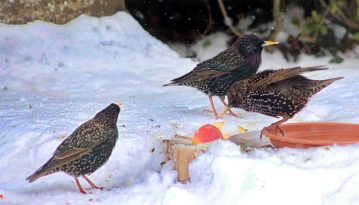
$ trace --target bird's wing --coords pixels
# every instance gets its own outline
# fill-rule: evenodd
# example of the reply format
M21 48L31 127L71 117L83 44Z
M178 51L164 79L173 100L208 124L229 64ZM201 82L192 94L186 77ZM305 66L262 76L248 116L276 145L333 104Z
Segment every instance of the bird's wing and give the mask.
M249 65L246 59L237 51L235 51L233 47L231 47L224 51L223 51L214 57L210 59L204 61L198 64L197 65L195 69L194 67L194 71L206 70L211 70L226 73L231 72L235 70L241 69L244 66L249 66Z
M53 156L47 165L46 169L52 169L63 165L71 162L75 160L88 153L98 146L106 142L107 138L102 136L116 134L110 130L106 129L101 129L94 123L88 122L83 124L78 128L65 140L58 146Z
M274 70L267 70L260 72L256 74L248 79L246 79L247 81L247 85L249 86L249 90L255 90L259 88L263 83L262 84L263 79L264 79L271 74L275 72Z
M192 71L182 76L172 80L168 85L178 84L182 84L186 83L191 82L203 81L208 79L218 77L223 75L227 73L225 73L214 70L213 70L206 68L202 68L200 69L192 70Z
M63 159L72 156L72 155L83 154L87 153L88 150L91 150L101 144L104 143L107 138L103 137L109 134L109 129L101 129L98 124L90 121L83 124L72 133L57 149L54 154L54 157L58 159Z
M238 72L242 70L245 72L248 70L251 72L250 65L245 58L237 52L232 52L229 50L234 48L230 48L220 53L216 56L200 63L190 72L178 78L172 80L171 84L178 84L190 82L194 82L201 81L209 79L232 73L233 72Z
M258 80L255 84L254 89L260 89L264 88L270 84L279 82L288 79L306 72L310 72L320 70L324 70L329 68L322 66L314 66L312 67L294 67L282 69L274 71L271 70L269 73L265 71L261 72L266 74L266 76ZM260 73L256 75L260 76L262 74Z

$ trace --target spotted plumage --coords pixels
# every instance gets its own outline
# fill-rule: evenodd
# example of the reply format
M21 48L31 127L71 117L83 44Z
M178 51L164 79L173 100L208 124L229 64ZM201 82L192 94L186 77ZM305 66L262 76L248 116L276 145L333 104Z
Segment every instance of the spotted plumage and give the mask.
M210 97L211 105L214 108L212 101L212 96L218 96L223 99L226 95L228 89L233 83L239 80L248 78L256 73L260 65L262 48L269 45L277 44L277 42L265 41L262 40L254 34L247 34L237 39L233 45L216 56L203 62L198 64L192 71L178 78L174 79L168 84L164 86L173 85L181 85L193 87L205 93ZM214 109L215 116L218 117Z
M77 177L82 176L87 181L88 181L93 188L97 188L85 175L91 174L104 164L109 159L118 137L118 130L116 125L120 109L119 105L111 104L100 112L95 115L92 119L82 124L58 146L53 155L48 161L33 174L26 179L31 183L39 178L56 172L62 171L74 177L78 185L81 192L84 193L84 189L79 185Z
M248 79L237 81L239 82L234 83L228 91L228 101L229 107L234 107L241 108L247 111L257 112L263 114L274 117L283 117L283 119L271 125L277 126L282 123L291 118L302 109L308 102L309 98L333 82L342 78L342 77L335 78L324 80L311 80L299 74L312 71L328 69L325 67L318 66L316 67L306 67L304 68L298 67L276 70L266 70L255 75Z

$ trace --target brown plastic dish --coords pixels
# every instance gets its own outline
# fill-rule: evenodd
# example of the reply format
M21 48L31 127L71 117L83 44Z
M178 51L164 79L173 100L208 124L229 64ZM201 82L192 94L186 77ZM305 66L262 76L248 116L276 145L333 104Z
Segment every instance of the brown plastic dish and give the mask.
M346 145L350 144L359 143L359 124L348 123L326 122L312 122L308 123L291 123L279 125L284 133L283 137L280 132L274 132L266 130L263 133L264 136L268 137L273 146L277 148L287 147L294 148L303 148L323 146L334 145Z

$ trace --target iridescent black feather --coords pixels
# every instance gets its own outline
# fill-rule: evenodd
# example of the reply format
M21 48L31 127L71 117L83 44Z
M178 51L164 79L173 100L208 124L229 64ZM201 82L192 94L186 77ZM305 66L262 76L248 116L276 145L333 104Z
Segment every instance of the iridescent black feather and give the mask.
M203 62L198 64L192 71L182 76L171 81L172 82L164 86L173 85L183 85L196 88L211 96L225 96L228 89L233 83L239 80L248 78L256 73L261 63L261 51L265 42L253 34L247 34L237 39L235 43L229 48L223 51L216 56Z

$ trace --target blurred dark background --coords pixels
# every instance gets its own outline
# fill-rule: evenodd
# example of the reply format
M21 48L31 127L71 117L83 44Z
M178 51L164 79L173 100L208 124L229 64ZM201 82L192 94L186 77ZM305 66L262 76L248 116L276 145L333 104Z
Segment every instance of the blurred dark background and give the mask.
M81 0L64 1L56 0L34 0L30 1L16 0L0 0L0 22L10 24L23 24L36 20L42 20L61 24L65 24L81 14L86 14L92 16L105 16L112 15L119 11L127 11L151 34L164 42L188 44L194 43L203 36L216 32L225 32L235 38L246 32L255 32L263 38L275 40L280 33L281 41L285 41L279 48L286 58L295 61L298 55L302 52L318 56L329 55L333 56L332 62L337 63L342 62L337 52L345 52L356 47L359 39L359 1L333 0L212 0L99 0L95 1Z

